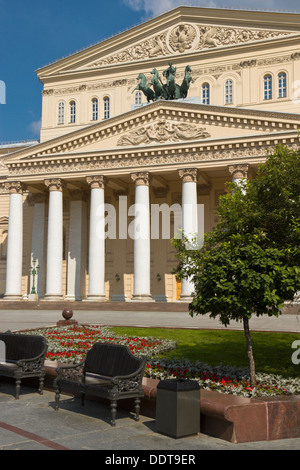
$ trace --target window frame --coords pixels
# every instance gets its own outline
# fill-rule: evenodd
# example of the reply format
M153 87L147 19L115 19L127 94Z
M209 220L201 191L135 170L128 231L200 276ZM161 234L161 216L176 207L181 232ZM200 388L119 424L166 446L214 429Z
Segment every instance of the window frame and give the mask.
M211 93L211 86L208 82L204 82L201 87L201 100L202 104L209 105L210 105Z
M93 97L91 100L91 108L92 114L91 119L93 121L98 121L99 117L99 101L97 97Z
M271 73L265 73L263 77L263 99L264 101L268 101L273 99L273 77Z
M287 73L284 71L280 71L277 76L278 92L278 99L287 98ZM283 80L283 83L284 84L281 84L282 80ZM281 77L284 76L284 78L282 79Z
M65 123L65 102L63 101L59 101L57 107L57 124L60 125L64 125Z
M234 104L234 80L230 78L229 78L225 81L224 86L224 104L227 105ZM229 91L228 92L228 87L231 90Z
M111 100L109 96L105 96L103 99L103 117L104 119L108 119L110 118Z
M134 105L137 106L142 105L142 93L141 91L137 91L134 96Z
M75 124L76 122L76 113L77 109L76 102L75 100L71 100L69 103L70 121L71 124Z

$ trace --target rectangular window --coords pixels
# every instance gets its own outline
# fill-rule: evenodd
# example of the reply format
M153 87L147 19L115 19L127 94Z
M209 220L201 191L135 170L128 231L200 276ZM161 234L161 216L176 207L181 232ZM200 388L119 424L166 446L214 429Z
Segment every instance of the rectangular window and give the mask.
M268 100L272 99L272 76L270 75L268 75L264 77L264 100Z
M210 104L210 87L207 83L202 86L202 103L208 105Z
M92 120L94 121L98 120L98 100L96 99L95 98L92 102Z
M283 98L287 97L287 83L286 74L284 73L280 73L278 77L278 96L279 98Z
M75 102L71 102L70 107L70 121L71 123L75 123L76 121L76 104Z
M225 104L232 104L233 102L233 81L231 80L227 80L225 84Z

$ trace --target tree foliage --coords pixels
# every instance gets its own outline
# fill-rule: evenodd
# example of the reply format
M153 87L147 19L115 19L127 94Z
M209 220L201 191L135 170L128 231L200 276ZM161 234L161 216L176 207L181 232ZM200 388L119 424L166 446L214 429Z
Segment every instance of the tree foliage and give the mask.
M213 230L205 235L203 247L199 249L191 249L184 236L173 241L178 253L179 260L178 273L179 277L189 277L194 281L195 291L190 307L190 314L209 314L212 318L219 317L222 324L228 326L231 320L243 321L246 335L250 367L254 372L254 365L249 328L249 320L252 315L280 315L284 301L291 301L300 287L300 152L290 150L284 147L277 147L272 155L268 156L266 163L261 165L255 178L240 185L232 184L228 185L231 192L220 198L219 209L219 221Z

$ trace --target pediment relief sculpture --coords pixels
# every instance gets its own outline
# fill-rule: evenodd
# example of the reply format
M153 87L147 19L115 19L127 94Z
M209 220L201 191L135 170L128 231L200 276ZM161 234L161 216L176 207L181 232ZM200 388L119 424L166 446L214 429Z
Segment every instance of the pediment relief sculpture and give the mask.
M89 68L142 60L152 58L173 55L175 53L195 52L200 50L263 40L275 38L292 34L292 32L280 31L258 30L243 28L232 28L217 26L213 26L189 24L182 24L149 38L121 51L116 54L112 54L89 65Z
M161 120L153 125L142 127L120 138L117 144L119 146L133 145L148 144L154 142L164 143L167 142L175 142L188 140L203 139L209 138L210 135L205 128L195 125L184 123L170 123L165 120Z

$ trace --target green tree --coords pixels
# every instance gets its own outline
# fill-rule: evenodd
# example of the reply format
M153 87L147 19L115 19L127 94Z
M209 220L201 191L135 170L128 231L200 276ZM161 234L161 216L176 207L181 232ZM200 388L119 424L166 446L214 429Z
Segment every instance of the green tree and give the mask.
M300 159L299 152L294 152L279 146L273 154L268 157L266 163L260 166L256 177L251 181L245 182L241 185L229 184L231 192L220 199L219 212L219 221L211 233L206 234L202 248L191 249L190 244L185 236L173 239L173 243L177 249L180 262L177 271L179 277L191 277L195 286L195 292L190 307L190 314L208 314L213 318L218 317L223 325L228 326L232 320L243 321L250 369L250 385L255 388L255 365L249 323L250 318L254 315L278 316L282 312L283 302L293 300L295 294L300 288L300 270L299 266L300 252Z

